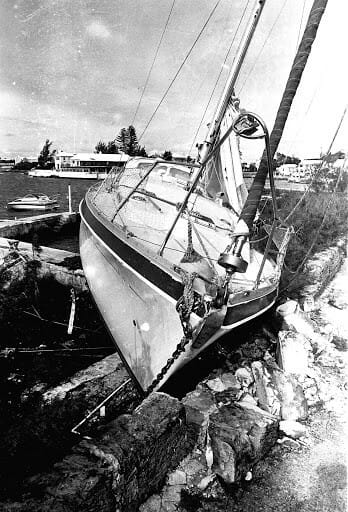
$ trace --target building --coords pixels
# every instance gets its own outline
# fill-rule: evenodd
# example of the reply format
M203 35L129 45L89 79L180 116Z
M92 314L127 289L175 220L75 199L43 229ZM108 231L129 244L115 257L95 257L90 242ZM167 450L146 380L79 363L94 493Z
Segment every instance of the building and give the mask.
M61 151L55 154L54 158L55 164L55 169L60 169L74 167L86 168L95 167L110 168L118 164L122 164L128 161L129 157L128 155L122 152L116 154L94 153L69 153Z
M280 166L277 169L276 173L278 176L287 177L291 176L297 169L297 164L284 164Z

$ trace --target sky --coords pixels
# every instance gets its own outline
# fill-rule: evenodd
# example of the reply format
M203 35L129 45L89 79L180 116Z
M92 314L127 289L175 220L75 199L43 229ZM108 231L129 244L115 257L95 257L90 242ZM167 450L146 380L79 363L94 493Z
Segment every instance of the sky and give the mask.
M217 7L175 81L140 140L149 152L166 150L187 155L192 147L191 156L195 156L195 143L204 141L206 128L226 79L243 30L254 6L253 0L99 0L2 0L0 4L0 157L37 156L47 138L53 142L52 147L63 151L91 152L99 140L112 141L122 128L133 123L140 136L181 64L217 2ZM348 100L348 67L346 63L348 0L329 0L278 151L303 158L314 158L327 151ZM242 107L259 114L271 130L284 87L312 4L312 0L266 0L266 4L236 85L236 91ZM348 113L335 140L332 151L348 151ZM253 161L262 154L261 142L242 143L243 160ZM202 117L220 71L221 76L206 114ZM158 52L145 90L145 83L157 48ZM158 46L171 9L171 14L161 42ZM232 49L225 63L226 53L233 40ZM142 92L143 97L135 119L135 114Z

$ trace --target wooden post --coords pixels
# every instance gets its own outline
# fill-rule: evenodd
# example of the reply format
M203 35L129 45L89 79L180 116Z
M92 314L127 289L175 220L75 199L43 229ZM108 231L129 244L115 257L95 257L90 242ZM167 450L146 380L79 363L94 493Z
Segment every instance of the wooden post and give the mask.
M71 187L69 183L68 188L68 199L69 209L69 213L73 213L72 208L72 202L71 191Z

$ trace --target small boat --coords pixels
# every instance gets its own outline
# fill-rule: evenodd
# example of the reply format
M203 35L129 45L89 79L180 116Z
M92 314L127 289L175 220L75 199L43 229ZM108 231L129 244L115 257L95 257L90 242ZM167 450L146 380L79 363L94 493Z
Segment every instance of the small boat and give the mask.
M28 194L24 196L17 198L7 204L7 209L20 210L39 210L46 211L55 209L60 206L55 198L51 198L46 195L42 194Z
M222 336L267 311L276 302L282 268L292 229L283 222L278 214L273 172L273 159L296 88L290 84L285 90L271 137L263 120L256 114L239 109L239 101L234 94L235 83L265 2L258 0L230 72L224 91L216 108L203 144L199 148L199 158L197 163L167 162L162 160L132 158L124 166L111 172L104 182L90 188L80 206L80 255L91 293L122 358L139 389L146 394L159 389L168 378ZM239 138L263 139L266 148L250 191L245 188L239 149ZM267 176L269 180L273 209L273 221L263 225L263 232L255 237L255 226ZM306 28L299 50L308 56L310 49L307 40L313 40L320 20L315 6L324 0L315 0L309 21L310 39ZM294 72L300 75L302 71L296 66ZM300 59L303 69L307 59Z

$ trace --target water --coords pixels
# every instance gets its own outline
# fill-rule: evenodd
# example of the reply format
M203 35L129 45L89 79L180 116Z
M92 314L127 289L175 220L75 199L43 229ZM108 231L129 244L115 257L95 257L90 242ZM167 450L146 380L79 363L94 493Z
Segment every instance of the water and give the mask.
M46 212L35 210L23 211L7 210L7 203L17 197L23 196L29 193L38 193L45 194L49 196L58 196L58 200L59 208L51 211L56 212L68 211L68 185L71 184L72 204L73 211L78 211L79 204L89 187L96 183L96 180L82 179L48 178L30 177L24 174L12 172L4 172L0 174L0 220L7 219L12 219L38 215Z
M71 185L72 205L73 211L78 211L79 204L89 187L98 182L96 180L82 179L48 178L32 178L22 173L8 172L0 173L0 221L6 219L16 219L48 213L68 211L69 207L68 202L68 185ZM57 196L59 207L56 209L48 211L31 210L25 211L7 210L7 203L17 197L23 196L29 193L41 193L50 196ZM64 234L58 237L54 234L51 238L47 232L41 241L42 245L66 250L77 253L79 251L78 240L78 227L69 230L65 230Z

